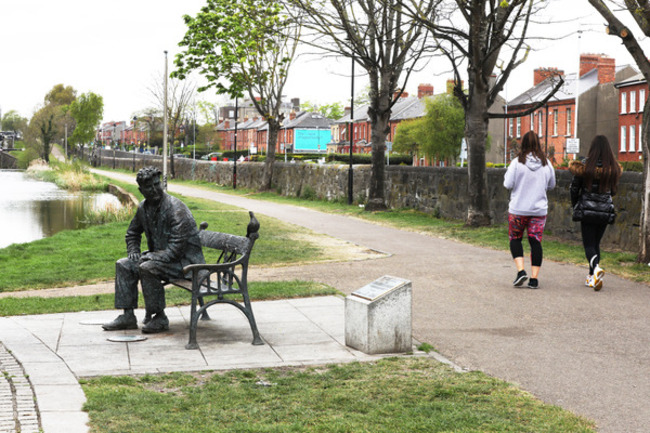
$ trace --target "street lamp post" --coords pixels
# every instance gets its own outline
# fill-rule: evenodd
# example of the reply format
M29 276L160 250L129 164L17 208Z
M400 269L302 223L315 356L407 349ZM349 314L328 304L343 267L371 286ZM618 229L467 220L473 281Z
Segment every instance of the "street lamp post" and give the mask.
M167 153L168 115L167 111L168 97L168 85L167 78L168 72L167 49L164 52L165 57L164 74L164 87L163 118L163 184L165 191L167 188Z
M114 141L116 141L113 144L113 169L117 168L116 167L116 153L115 149L120 140L115 139L116 135L117 123L114 123L113 136Z
M349 152L349 165L348 188L348 203L350 206L353 202L353 139L354 117L354 67L355 59L354 50L352 50L351 75L351 100L350 123L348 130L350 147Z
M236 158L237 152L237 134L238 124L237 126L238 118L238 99L236 96L235 101L235 114L234 137L234 155L233 160L234 158L233 173L233 189L236 189L237 175L237 156Z
M135 115L133 118L133 147L134 145L133 152L133 172L135 172L136 164L135 162L136 158L136 149L137 143L136 134L137 118Z

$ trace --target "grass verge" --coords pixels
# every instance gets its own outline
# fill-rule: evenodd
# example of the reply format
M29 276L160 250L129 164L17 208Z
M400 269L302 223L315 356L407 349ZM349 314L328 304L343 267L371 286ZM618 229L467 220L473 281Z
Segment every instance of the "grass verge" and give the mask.
M98 294L100 295L53 297L8 297L0 299L0 317L8 316L46 314L72 312L110 310L114 308L114 294ZM320 283L308 281L292 280L294 281L270 282L253 282L249 284L249 292L252 300L258 301L304 297L334 295L342 295L342 293L330 286ZM166 302L168 306L189 305L191 298L188 291L175 287L171 287L166 290ZM139 298L139 305L145 305L141 292Z
M218 373L176 373L159 376L125 377L105 377L81 381L88 400L85 405L94 431L104 433L123 433L147 431L178 433L223 432L328 432L387 432L516 432L557 433L595 432L593 423L554 406L545 404L512 385L478 372L458 373L428 357L386 358L373 363L357 363L310 368L241 370Z

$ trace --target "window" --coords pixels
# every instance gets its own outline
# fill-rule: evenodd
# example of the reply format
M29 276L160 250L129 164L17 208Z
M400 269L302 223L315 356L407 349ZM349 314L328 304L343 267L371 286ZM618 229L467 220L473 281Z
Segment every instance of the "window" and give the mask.
M516 125L517 131L516 130L518 139L520 136L521 138L521 117L517 117L517 127Z
M640 108L639 106L639 111L643 111L645 107L646 97L645 98L646 92L646 90L644 89L640 89L639 92L639 102Z
M566 134L567 136L571 136L572 134L572 123L571 125L572 119L572 113L571 108L567 108L566 115Z
M620 113L622 114L626 113L627 103L627 93L623 92L621 92L621 99L620 104L621 102Z
M626 128L625 126L621 126L620 135L620 150L621 152L625 152L626 150Z
M536 130L535 129L535 124L534 120L535 118L535 114L533 113L531 113L530 118L530 126L532 131Z
M557 136L558 134L558 109L554 109L553 112L553 136Z
M509 125L508 128L508 135L509 137L513 137L513 119L511 118L507 120Z
M635 135L636 129L635 125L631 125L629 128L629 150L630 152L634 152L636 147L636 137Z
M642 152L643 151L642 136L642 125L641 123L638 127L638 152ZM641 102L641 101L642 100L638 101Z
M637 111L636 100L636 91L631 91L630 94L630 112L635 112Z
M541 110L538 114L538 134L541 135L542 135L543 129L543 113Z

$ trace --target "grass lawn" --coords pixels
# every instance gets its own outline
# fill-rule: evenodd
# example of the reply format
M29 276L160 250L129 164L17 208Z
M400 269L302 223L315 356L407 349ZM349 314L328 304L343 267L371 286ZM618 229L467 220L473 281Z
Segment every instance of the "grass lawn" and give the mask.
M161 433L294 432L352 433L357 432L387 433L406 432L512 432L559 433L595 432L593 423L558 407L544 404L527 393L507 383L478 372L458 373L428 357L387 358L373 363L357 363L306 368L241 370L225 372L178 373L135 377L105 377L81 381L88 400L84 408L89 412L93 432L106 433L138 433L146 431Z

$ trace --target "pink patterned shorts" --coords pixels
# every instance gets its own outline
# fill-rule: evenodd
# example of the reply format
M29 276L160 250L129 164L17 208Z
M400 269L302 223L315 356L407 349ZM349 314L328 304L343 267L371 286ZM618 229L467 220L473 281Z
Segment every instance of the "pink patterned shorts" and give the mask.
M526 216L509 214L508 220L509 226L509 240L518 239L522 239L524 230L526 229L529 237L532 237L541 243L546 220L547 216Z

